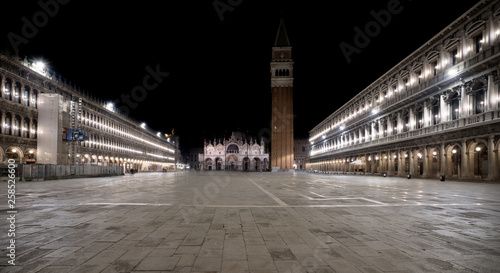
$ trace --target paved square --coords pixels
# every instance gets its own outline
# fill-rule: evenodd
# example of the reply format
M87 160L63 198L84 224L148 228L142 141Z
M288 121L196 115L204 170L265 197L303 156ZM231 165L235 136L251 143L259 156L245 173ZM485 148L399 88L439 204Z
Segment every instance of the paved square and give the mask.
M15 266L8 265L9 225L7 218L7 183L1 182L1 211L6 217L0 217L0 272L268 272L498 272L500 265L500 183L441 182L436 180L350 176L331 176L297 173L192 172L188 173L163 173L139 174L117 177L17 183L16 192Z

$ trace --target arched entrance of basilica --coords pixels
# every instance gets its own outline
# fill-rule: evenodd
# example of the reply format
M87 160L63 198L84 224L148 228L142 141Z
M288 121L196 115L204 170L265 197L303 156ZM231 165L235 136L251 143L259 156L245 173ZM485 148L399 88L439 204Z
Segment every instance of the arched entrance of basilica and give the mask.
M222 160L221 158L217 158L216 161L216 170L222 170Z
M261 165L261 160L258 158L254 158L254 170L258 171L262 168Z
M205 160L205 169L208 170L212 170L213 166L213 160L210 158L209 158Z
M249 171L250 167L250 161L248 157L245 157L243 160L243 170L245 171Z

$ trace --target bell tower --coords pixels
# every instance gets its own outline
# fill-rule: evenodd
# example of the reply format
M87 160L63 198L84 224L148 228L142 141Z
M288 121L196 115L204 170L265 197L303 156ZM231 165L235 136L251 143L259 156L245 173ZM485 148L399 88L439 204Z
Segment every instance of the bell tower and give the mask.
M292 50L287 34L283 18L281 19L274 45L272 48L271 73L271 97L272 101L271 122L271 156L270 154L271 167L278 167L282 169L292 169L294 161L294 153L293 149L294 145L293 117L293 61L291 56Z

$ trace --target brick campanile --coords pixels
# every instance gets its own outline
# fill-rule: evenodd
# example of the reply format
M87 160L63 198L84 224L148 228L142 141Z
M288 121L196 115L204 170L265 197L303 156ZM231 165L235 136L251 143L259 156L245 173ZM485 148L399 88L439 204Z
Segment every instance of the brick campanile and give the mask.
M279 167L282 169L293 169L294 156L293 105L293 61L291 56L292 48L290 45L283 19L281 19L272 53L271 68L271 87L272 101L271 128L272 132L271 137L271 156L270 154L271 167Z

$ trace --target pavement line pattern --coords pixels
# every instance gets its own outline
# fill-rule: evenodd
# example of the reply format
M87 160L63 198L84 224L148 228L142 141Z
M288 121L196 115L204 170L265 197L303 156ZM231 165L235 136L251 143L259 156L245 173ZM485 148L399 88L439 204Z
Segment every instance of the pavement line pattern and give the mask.
M251 182L258 188L271 198L281 206L286 207L288 207L288 205L280 199L270 192L259 185L251 179L246 176L244 177L249 180Z
M103 203L81 203L77 205L87 205L91 206L96 205L96 206L105 205L109 205L124 206L122 205L128 206L126 205L133 206L172 206L172 204L154 203L112 203L107 202Z
M326 197L322 195L311 191L309 191L310 193L320 197L323 198L324 198Z

